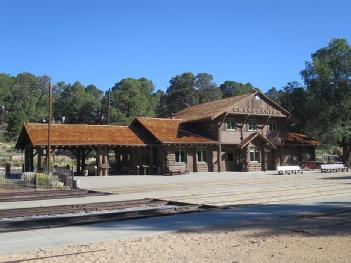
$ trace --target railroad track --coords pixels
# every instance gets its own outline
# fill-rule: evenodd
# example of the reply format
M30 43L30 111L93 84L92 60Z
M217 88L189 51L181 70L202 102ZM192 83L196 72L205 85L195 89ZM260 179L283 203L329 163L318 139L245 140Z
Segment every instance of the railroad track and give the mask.
M48 207L27 208L3 210L0 211L0 232L6 232L33 229L59 227L94 223L101 222L132 219L149 217L162 216L194 212L198 212L215 208L209 206L184 203L180 202L160 200L158 199L140 199L137 200L110 202L73 205L68 205Z
M28 191L13 191L6 193L0 193L0 202L11 202L22 201L43 200L47 199L70 198L83 197L90 196L94 196L109 195L110 193L94 191L94 190L75 189L73 190L44 190L34 191L36 190Z

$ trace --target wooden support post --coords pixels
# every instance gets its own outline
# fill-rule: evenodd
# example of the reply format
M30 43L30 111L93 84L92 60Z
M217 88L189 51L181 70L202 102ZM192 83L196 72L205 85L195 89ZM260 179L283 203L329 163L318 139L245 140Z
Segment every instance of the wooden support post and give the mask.
M114 151L115 155L115 170L119 170L121 168L120 165L120 152L117 147L116 149L115 147Z
M28 166L29 168L29 154L28 147L26 147L24 151L24 171L27 172L29 171Z
M86 168L86 152L84 148L81 150L81 169L83 172Z
M222 170L222 150L221 143L219 143L218 148L218 172L221 172Z
M103 164L102 175L104 176L108 176L109 174L109 160L108 156L109 158L108 149L107 151L105 150L103 154Z
M37 171L40 171L40 173L43 169L42 164L43 166L43 149L41 148L37 148Z
M76 158L76 163L77 169L76 167L77 173L77 175L80 175L81 173L81 150L82 149L78 148Z
M268 170L267 169L267 153L264 146L262 146L261 149L261 169L264 171Z
M96 160L97 172L97 176L102 176L102 156L100 147L98 147L96 151Z
M154 149L151 145L148 149L149 149L149 163L152 167L154 164Z
M52 84L50 80L49 87L49 97L48 104L49 102L48 109L48 113L49 111L48 118L48 136L47 153L47 164L48 174L50 174L51 170L51 132L52 106Z
M33 157L33 148L31 146L27 146L25 149L25 170L26 172L30 172L34 171L34 169L33 164L34 166Z
M33 159L34 159L33 149L31 146L29 149L29 171L32 172L34 171L34 163Z
M248 171L249 169L250 156L248 151L248 147L246 146L242 149L242 153L244 162L243 167L243 171Z

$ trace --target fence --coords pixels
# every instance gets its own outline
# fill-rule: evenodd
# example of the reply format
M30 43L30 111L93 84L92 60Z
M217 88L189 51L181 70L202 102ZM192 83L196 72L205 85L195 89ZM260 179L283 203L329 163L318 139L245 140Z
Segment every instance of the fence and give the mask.
M7 189L28 189L32 188L39 189L52 189L54 190L69 189L73 188L73 179L72 172L67 169L53 169L53 172L51 174L35 172L29 172L17 173L5 174L5 172L0 170L0 188Z

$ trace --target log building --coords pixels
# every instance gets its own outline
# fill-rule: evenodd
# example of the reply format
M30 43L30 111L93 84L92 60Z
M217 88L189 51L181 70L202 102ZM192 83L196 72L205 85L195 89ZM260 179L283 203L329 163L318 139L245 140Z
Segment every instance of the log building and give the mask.
M86 156L90 153L96 155L97 175L108 175L110 167L117 172L127 174L146 173L167 174L171 172L187 170L191 172L209 171L213 172L238 171L275 170L277 165L298 164L304 161L313 161L315 157L315 148L320 142L304 134L290 131L297 121L289 112L258 91L251 93L227 98L186 108L169 118L158 118L138 117L128 126L103 125L61 124L52 124L51 150L59 149L70 150L76 158L78 172L85 169ZM44 154L47 149L47 124L25 124L18 139L16 148L25 151L25 171L42 170ZM115 159L110 161L110 154L113 150ZM36 164L32 163L34 155L38 155Z

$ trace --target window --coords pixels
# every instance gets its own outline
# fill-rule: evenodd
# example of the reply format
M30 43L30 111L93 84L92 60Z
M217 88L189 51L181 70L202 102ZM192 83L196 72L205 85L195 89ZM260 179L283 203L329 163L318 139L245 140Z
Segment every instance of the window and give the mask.
M269 121L268 126L268 130L271 131L276 131L276 122L274 121Z
M250 162L259 162L260 160L260 156L259 151L257 147L251 147L249 148L250 158Z
M197 162L207 162L207 151L204 149L201 149L197 150Z
M256 131L257 129L257 124L256 120L250 120L248 123L248 131Z
M227 155L228 162L234 162L234 153L232 152L228 152Z
M226 130L231 130L235 131L236 129L236 121L234 120L230 120L226 121Z
M178 163L186 163L186 153L185 149L179 148L175 150L175 161Z
M143 164L147 164L148 162L149 157L147 152L143 151L139 151L138 154L138 159L139 163Z

